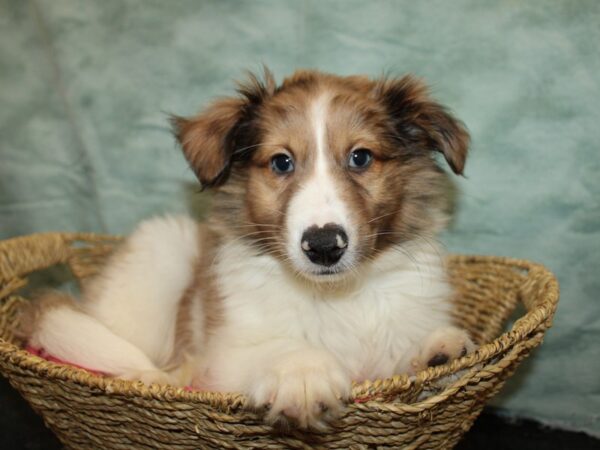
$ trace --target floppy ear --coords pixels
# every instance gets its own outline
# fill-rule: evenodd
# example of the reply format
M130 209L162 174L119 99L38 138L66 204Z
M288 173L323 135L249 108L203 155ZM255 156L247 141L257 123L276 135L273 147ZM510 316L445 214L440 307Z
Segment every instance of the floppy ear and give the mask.
M464 124L447 111L444 107L430 98L426 86L419 80L411 76L406 76L399 79L389 79L381 81L378 85L378 92L390 116L399 139L413 146L422 146L441 152L454 173L463 174L470 138Z
M275 84L272 74L264 68L264 82L254 75L249 73L247 82L238 83L238 97L220 99L214 102L198 115L190 118L175 116L170 117L174 135L180 144L187 161L199 180L203 188L219 186L225 182L235 161L242 160L248 156L248 147L254 144L256 139L256 131L252 126L258 108L267 96L272 95L275 89Z

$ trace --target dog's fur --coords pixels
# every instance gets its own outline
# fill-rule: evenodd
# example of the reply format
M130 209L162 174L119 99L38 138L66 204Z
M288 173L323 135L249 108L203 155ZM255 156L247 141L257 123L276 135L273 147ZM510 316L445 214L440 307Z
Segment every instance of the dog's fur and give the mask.
M47 294L36 304L29 334L29 344L67 361L119 377L192 386L201 389L244 392L257 407L270 406L266 418L272 423L287 417L302 427L318 427L338 411L354 380L384 378L399 373L409 373L456 358L474 348L466 333L452 326L449 286L435 235L447 222L448 179L433 157L439 151L457 175L463 172L469 139L464 126L428 96L425 86L413 77L373 80L360 76L341 77L313 71L298 71L278 87L267 70L262 81L253 76L238 88L239 96L215 101L202 114L188 119L173 117L174 132L203 187L214 190L214 206L208 222L201 225L186 217L157 218L141 224L86 290L80 303L62 294ZM336 235L342 258L329 267L310 260L303 232L333 224L344 229L346 242ZM358 170L347 165L351 151L368 148L374 158L368 167ZM272 158L279 153L293 157L294 171L282 174L273 170Z

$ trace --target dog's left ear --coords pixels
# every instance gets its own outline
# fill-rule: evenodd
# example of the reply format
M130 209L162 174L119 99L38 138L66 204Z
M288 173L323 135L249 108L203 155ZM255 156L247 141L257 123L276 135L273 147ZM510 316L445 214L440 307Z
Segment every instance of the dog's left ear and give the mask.
M470 140L469 135L463 123L446 110L443 106L432 100L429 96L427 88L421 81L409 75L398 79L387 79L380 81L377 85L377 94L385 106L392 120L395 131L399 140L404 141L409 145L428 148L442 153L452 170L457 174L463 174Z
M197 116L186 118L172 115L171 120L174 135L182 147L184 155L200 182L203 188L219 186L225 182L229 175L233 162L245 159L248 155L248 150L254 146L256 138L253 125L257 110L265 99L274 93L275 87L274 79L270 71L265 68L263 81L249 72L247 81L238 84L238 97L225 98L217 100Z

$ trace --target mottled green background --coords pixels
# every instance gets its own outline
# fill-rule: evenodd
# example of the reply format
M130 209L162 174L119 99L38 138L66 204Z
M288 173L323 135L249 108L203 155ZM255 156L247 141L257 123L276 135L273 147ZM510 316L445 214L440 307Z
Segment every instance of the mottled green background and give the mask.
M451 251L515 256L541 261L557 273L563 290L560 308L544 346L519 372L496 403L511 413L600 434L600 75L600 1L316 1L0 1L0 238L46 230L84 230L126 232L139 220L156 213L185 211L198 201L192 175L176 149L165 120L168 112L191 114L212 96L229 93L242 69L268 64L280 78L298 67L313 67L345 74L416 73L430 82L437 97L452 107L467 124L473 136L472 156L467 167L467 178L460 181L463 200L456 223L445 239Z

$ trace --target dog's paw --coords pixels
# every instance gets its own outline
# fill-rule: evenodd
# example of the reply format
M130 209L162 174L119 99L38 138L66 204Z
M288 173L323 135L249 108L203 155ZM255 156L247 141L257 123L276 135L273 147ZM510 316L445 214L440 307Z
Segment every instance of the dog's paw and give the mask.
M258 408L266 408L266 422L282 429L294 427L307 428L318 430L326 430L328 422L338 415L343 406L343 400L347 398L350 392L351 382L348 375L332 356L324 352L310 350L293 353L282 358L260 380L256 380L249 395L254 404Z
M474 351L476 347L466 331L455 327L450 326L436 330L428 336L422 345L418 356L413 359L411 363L411 367L414 372L430 367L446 364L451 362Z

